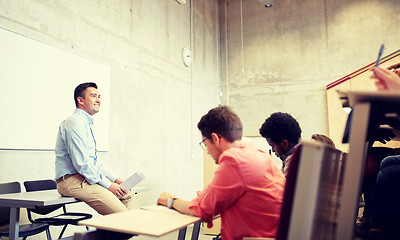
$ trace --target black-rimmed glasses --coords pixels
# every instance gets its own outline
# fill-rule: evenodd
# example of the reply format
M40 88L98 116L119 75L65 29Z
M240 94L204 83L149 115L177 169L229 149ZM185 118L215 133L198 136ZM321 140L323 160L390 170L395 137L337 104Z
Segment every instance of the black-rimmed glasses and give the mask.
M199 144L203 150L207 150L206 143L205 145L204 141L211 138L209 137L205 138L199 143Z

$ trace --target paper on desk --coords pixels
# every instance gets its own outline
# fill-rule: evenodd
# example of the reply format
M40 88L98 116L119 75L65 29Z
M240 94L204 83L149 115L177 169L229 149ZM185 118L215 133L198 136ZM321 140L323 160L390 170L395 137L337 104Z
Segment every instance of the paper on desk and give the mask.
M147 206L141 207L141 209L146 210L150 210L161 211L173 213L177 214L181 214L179 212L173 209L171 209L167 207L160 205L150 205L152 206Z
M145 174L137 172L135 173L119 185L127 191L129 191L146 177L143 175Z

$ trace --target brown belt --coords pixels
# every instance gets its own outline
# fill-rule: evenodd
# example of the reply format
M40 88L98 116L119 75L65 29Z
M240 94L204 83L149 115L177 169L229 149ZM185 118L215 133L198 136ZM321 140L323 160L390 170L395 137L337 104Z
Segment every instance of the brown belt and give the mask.
M66 179L70 177L79 174L77 173L75 174L67 174L57 179L56 182L57 183L61 182L61 181Z

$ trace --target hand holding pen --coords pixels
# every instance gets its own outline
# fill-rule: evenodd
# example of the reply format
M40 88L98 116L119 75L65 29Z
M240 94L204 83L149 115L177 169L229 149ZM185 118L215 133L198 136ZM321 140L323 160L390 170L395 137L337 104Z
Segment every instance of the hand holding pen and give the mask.
M374 75L375 76L371 77L375 79L375 85L377 86L378 90L400 90L400 78L395 72L377 67L376 67L372 69L374 71Z
M400 78L397 73L389 70L380 68L379 66L381 59L383 53L384 45L382 44L378 54L378 57L376 61L375 66L372 70L374 74L371 78L375 78L375 83L379 91L380 90L400 90Z

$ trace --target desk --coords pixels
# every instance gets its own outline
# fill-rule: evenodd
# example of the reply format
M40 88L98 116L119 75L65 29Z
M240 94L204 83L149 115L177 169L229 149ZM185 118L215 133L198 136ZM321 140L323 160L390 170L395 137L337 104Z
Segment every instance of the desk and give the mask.
M56 189L53 190L39 191L16 193L8 194L0 194L0 206L6 207L10 207L10 229L9 227L10 235L10 239L18 239L19 228L19 224L20 208L33 208L36 206L47 206L61 204L75 203L80 201L72 197L64 197L60 195ZM137 187L133 189L136 194L141 192L145 192L151 190L147 187Z
M144 192L150 191L150 188L148 187L136 187L132 188L132 191L135 191L135 195L136 194Z
M359 196L362 182L364 164L367 147L367 137L369 132L378 128L387 113L395 113L399 116L400 106L400 93L392 91L343 91L338 93L343 99L347 99L349 104L352 109L352 117L350 125L349 138L349 153L344 172L343 185L341 200L341 204L338 217L337 235L336 239L345 240L353 239L354 226L358 207Z
M141 234L149 236L158 237L179 229L186 229L186 226L195 223L200 223L201 219L198 217L182 214L172 210L168 211L153 209L136 209L128 211L116 213L90 219L80 221L78 224L88 226L95 227L99 229L130 234L136 235ZM181 239L181 232L180 237Z
M63 204L79 202L78 200L72 197L63 197L55 190L48 190L44 191L27 192L7 194L0 194L0 206L6 207L10 207L10 228L9 226L10 235L9 239L17 240L19 232L19 224L20 208L33 208L36 206L47 206L59 204Z

